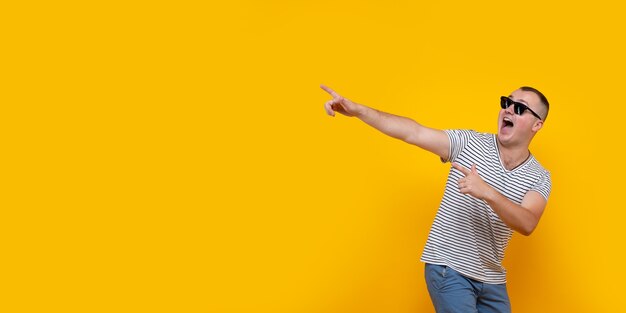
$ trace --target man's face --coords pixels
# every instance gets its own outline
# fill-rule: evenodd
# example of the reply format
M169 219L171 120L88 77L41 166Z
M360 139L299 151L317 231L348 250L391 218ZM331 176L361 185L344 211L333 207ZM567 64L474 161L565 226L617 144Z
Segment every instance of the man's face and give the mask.
M498 137L501 143L505 144L510 143L514 144L517 143L529 142L537 131L541 128L543 122L532 114L529 110L525 110L521 115L516 114L514 110L514 105L510 105L508 108L500 110L498 121ZM529 108L540 116L545 116L545 111L538 96L533 92L519 89L510 94L509 98L516 102L524 104Z

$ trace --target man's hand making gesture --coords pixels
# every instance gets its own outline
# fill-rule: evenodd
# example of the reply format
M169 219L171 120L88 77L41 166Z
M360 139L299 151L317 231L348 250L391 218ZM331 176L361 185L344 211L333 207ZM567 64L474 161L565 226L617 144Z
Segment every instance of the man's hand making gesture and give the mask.
M344 115L349 116L354 116L358 114L359 105L343 97L330 88L324 85L319 86L334 98L325 103L325 109L328 115L335 116L335 112L338 112Z
M458 180L458 186L461 193L472 196L478 199L484 200L493 189L481 178L477 171L475 163L470 170L457 163L452 163L453 167L461 172L465 177Z

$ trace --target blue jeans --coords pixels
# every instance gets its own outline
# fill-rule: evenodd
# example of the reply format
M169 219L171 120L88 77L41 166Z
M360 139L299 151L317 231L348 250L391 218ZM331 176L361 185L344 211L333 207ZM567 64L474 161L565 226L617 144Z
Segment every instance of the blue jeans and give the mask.
M499 313L503 312L510 313L511 309L510 303L505 284L496 285L483 283L464 276L447 266L426 264L425 269L425 276L428 290L435 309L437 313Z

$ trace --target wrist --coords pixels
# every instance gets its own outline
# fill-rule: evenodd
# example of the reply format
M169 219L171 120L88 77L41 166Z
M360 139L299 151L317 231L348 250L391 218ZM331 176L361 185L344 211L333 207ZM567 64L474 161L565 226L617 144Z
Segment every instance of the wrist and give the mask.
M498 195L498 191L496 190L492 187L488 185L487 184L487 189L483 196L483 200L489 203L494 203Z
M356 103L354 103L354 116L360 119L366 118L368 114L370 108L367 107L363 105Z

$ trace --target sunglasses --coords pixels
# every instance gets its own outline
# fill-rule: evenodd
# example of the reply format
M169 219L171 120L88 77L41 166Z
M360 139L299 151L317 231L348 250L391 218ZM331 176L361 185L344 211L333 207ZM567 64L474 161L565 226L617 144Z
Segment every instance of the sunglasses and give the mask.
M501 105L502 109L505 109L512 105L514 105L514 113L518 115L521 115L527 110L533 115L539 119L539 121L543 119L535 112L527 106L525 104L513 101L513 100L508 97L502 95L501 100Z

